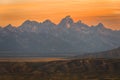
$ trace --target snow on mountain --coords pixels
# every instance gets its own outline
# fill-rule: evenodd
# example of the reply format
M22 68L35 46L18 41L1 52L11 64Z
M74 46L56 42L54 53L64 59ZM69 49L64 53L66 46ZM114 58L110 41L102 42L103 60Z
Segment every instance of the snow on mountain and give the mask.
M36 55L37 56L41 55L41 53L49 53L49 56L50 54L57 54L58 55L59 52L59 56L60 54L72 54L72 55L81 54L86 52L100 52L101 51L109 50L117 47L120 46L120 31L115 31L115 30L108 29L101 23L98 24L98 25L94 26L91 27L86 24L82 23L82 21L79 20L79 21L75 22L73 20L70 16L67 16L61 20L59 24L54 24L53 22L50 21L50 20L46 20L41 23L39 22L27 20L23 24L16 28L11 25L9 25L3 28L0 28L0 50L2 52L13 52L12 54L9 54L9 55L20 55L23 56L23 55ZM3 55L3 54L0 54L0 56L7 56L8 54L7 53ZM16 53L21 53L21 54L14 54L15 51ZM26 53L26 54L22 54L22 53ZM28 52L29 54L27 54ZM35 54L36 52L37 54Z

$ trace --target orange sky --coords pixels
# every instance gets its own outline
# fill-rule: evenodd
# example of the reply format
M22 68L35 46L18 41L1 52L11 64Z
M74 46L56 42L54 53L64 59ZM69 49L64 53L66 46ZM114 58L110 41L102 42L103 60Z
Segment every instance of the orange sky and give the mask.
M102 22L104 23L106 27L114 29L120 29L120 0L4 0L0 1L0 26L6 26L7 24L11 24L15 26L17 26L21 24L23 22L28 19L33 20L35 20L41 22L45 20L45 19L49 19L56 23L57 24L63 18L68 15L72 15L71 16L75 21L80 20L81 20L85 23L91 25L95 25L100 22Z

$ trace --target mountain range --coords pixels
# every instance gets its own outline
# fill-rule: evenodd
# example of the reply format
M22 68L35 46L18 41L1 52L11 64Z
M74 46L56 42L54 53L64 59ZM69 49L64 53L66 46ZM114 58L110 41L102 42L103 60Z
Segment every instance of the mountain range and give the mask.
M62 55L66 56L75 55L86 53L91 53L105 51L110 50L114 48L116 48L120 46L120 31L118 30L114 30L106 28L102 23L100 23L97 25L93 26L89 26L81 21L74 22L72 18L69 16L67 16L61 20L59 24L56 24L49 20L45 20L44 22L39 22L27 20L19 26L17 27L15 27L10 24L4 28L0 27L0 56L47 56L53 55L56 56Z

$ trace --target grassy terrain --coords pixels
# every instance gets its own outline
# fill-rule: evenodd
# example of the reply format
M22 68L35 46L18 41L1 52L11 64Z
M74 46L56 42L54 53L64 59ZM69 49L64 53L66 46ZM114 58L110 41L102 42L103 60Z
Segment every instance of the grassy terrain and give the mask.
M77 59L73 60L65 60L57 61L39 62L0 62L0 80L120 80L120 59Z
M32 58L0 58L0 62L44 62L53 61L64 60L68 60L65 58L60 58L50 57L48 58L46 57L41 58L37 57L39 58L34 57Z

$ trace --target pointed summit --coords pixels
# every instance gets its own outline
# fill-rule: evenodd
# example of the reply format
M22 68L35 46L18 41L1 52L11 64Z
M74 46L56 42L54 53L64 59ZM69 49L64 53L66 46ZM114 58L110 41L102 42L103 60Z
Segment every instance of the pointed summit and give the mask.
M33 22L29 20L25 20L27 21L24 21L22 25L26 25L31 23Z
M21 26L31 25L38 24L40 23L36 21L26 20L26 22L25 20Z
M42 25L45 26L55 26L55 25L51 20L47 19L48 20L43 21Z
M15 28L16 27L14 27L10 24L8 25L3 29L5 30L13 32Z
M22 25L19 27L27 27L32 26L30 27L34 26L38 26L40 23L36 21L27 20L25 21L24 21Z
M28 20L24 21L23 25L25 23L28 24L26 23L31 23L33 21Z
M7 29L12 28L14 27L10 24L8 24L5 28Z
M26 22L25 20L21 26L19 26L19 30L23 32L23 31L30 32L34 32L32 31L37 29L36 28L41 24L36 21L26 20Z
M99 23L95 26L91 26L93 27L90 29L101 30L103 31L106 30L108 29L102 24L104 23Z
M82 22L83 21L79 20L75 23L81 24Z
M51 24L52 23L51 20L47 19L48 20L43 21L43 24Z
M64 18L69 19L72 17L69 15Z
M102 23L98 23L99 24L95 26L97 27L102 28L104 28L104 25Z
M65 28L70 28L73 23L74 23L73 19L69 16L66 16L66 17L62 19L60 23L57 25Z
M13 27L11 26L13 25L9 24L5 27Z
M73 23L74 23L73 19L69 16L67 16L61 20L60 24L63 23L63 24L68 23L72 24Z
M73 18L72 20L71 16L66 16L64 19L69 23L74 23Z
M20 27L28 26L31 25L32 21L28 20L27 20L23 22Z

